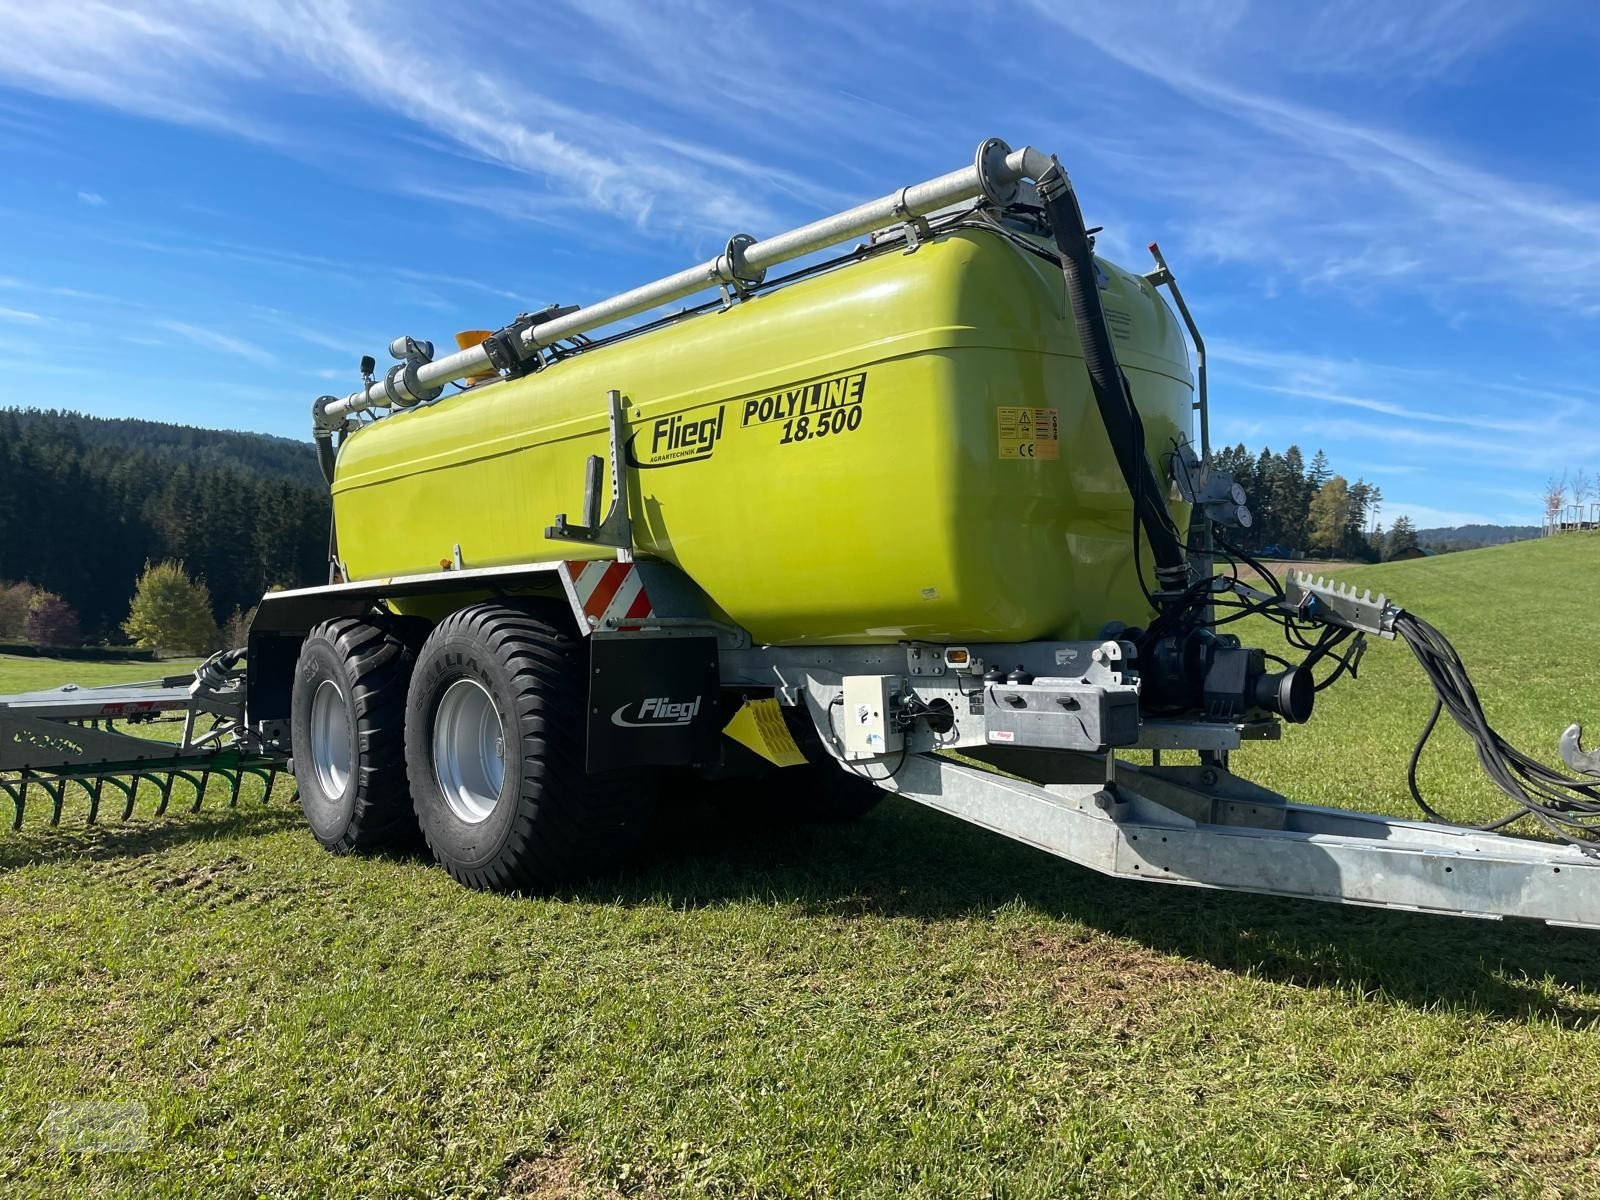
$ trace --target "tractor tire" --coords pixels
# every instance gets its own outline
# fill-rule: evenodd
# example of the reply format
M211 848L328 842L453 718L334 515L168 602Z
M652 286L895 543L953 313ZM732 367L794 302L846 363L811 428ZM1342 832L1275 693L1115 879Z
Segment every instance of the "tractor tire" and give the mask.
M313 834L325 848L340 853L375 850L415 840L416 828L407 786L404 747L405 697L414 659L408 645L383 627L359 619L340 618L313 627L302 644L291 691L291 739L300 804Z
M406 760L417 820L434 858L459 882L480 890L534 893L616 867L639 846L655 812L655 780L638 772L591 775L585 769L587 673L583 642L559 625L501 603L481 603L454 613L436 626L420 650L406 705Z

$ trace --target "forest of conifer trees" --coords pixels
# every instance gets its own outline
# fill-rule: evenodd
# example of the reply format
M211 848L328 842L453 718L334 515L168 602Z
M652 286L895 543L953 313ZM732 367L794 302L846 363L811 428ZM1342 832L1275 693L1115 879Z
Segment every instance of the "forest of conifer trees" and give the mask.
M103 420L54 411L0 409L0 581L27 582L60 596L76 611L82 636L89 641L119 641L136 581L147 560L177 559L208 584L219 622L237 607L249 609L271 585L294 586L325 581L329 502L310 444L252 434L216 432L142 421Z
M1417 543L1413 531L1404 517L1397 524L1398 541L1383 534L1380 522L1382 490L1361 478L1352 483L1334 472L1325 453L1319 448L1308 465L1298 445L1278 454L1266 448L1255 454L1241 443L1216 452L1216 467L1229 472L1245 489L1254 520L1250 529L1230 529L1228 539L1246 551L1256 553L1375 560Z

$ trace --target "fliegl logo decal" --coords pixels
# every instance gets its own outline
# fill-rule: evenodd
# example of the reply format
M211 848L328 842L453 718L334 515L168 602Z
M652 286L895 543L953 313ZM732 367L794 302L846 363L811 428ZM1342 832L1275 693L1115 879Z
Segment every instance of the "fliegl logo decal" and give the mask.
M657 419L631 435L626 446L626 455L629 465L643 469L664 467L705 460L711 457L723 434L725 406L719 404L714 415L702 418L680 412Z
M674 701L667 697L652 697L622 705L613 713L611 720L613 724L622 727L671 727L689 725L700 712L703 697L698 695L690 701Z

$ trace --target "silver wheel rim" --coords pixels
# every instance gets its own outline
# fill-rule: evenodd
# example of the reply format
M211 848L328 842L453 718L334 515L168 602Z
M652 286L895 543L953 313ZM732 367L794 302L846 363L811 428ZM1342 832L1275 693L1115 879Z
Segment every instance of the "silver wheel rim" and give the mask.
M503 723L488 690L474 680L460 679L450 685L441 699L434 722L433 753L436 778L450 811L459 819L472 825L487 819L497 804L505 776Z
M318 685L313 697L310 725L312 762L318 785L327 797L337 798L343 795L352 774L354 762L354 740L344 697L337 683L331 680L323 680Z

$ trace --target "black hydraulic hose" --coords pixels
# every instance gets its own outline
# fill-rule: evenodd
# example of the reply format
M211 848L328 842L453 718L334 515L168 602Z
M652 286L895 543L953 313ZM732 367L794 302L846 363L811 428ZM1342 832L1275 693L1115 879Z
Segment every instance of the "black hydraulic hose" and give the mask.
M336 449L333 442L335 428L340 422L329 423L325 419L324 414L326 406L336 402L338 398L331 395L322 395L313 402L313 438L320 468L327 483L331 486L335 480Z
M333 396L322 396L314 403L313 439L320 468L330 489L335 481L336 471L337 449L334 444L334 430L326 427L321 419L324 404L335 400ZM338 551L337 526L330 502L330 517L328 559L330 584L344 582Z
M1181 586L1188 578L1181 537L1163 499L1164 493L1146 456L1143 426L1126 377L1118 362L1100 298L1093 254L1078 201L1065 171L1055 162L1036 183L1060 256L1068 296L1097 407L1123 478L1134 501L1135 513L1149 541L1162 588Z
M319 465L327 483L331 486L334 481L335 475L336 452L333 443L333 435L331 431L318 429L312 432Z
M1530 816L1547 830L1596 858L1600 853L1600 777L1574 777L1547 766L1516 749L1491 726L1461 658L1442 633L1411 612L1401 612L1394 620L1394 632L1408 643L1436 694L1434 706L1412 753L1408 767L1408 785L1414 799L1431 820L1445 820L1423 797L1417 780L1419 761L1442 713L1447 713L1471 741L1485 774L1496 787L1516 803L1513 813L1475 828L1496 829Z

